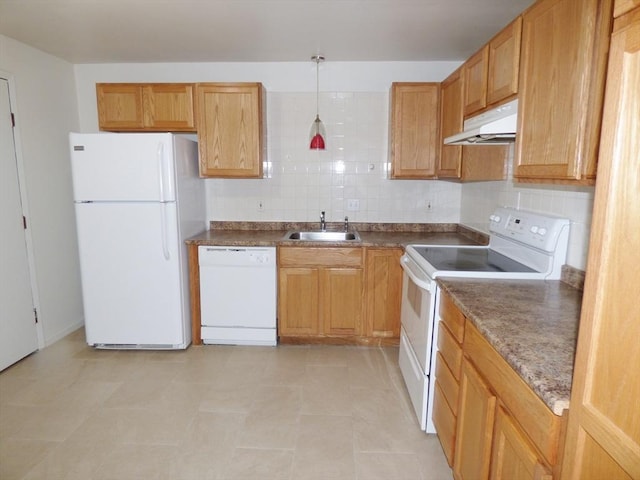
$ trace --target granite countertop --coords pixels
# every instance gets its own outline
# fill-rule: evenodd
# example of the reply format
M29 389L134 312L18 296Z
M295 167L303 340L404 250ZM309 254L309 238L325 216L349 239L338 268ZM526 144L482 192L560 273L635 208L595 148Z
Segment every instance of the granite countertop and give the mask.
M437 279L441 289L451 295L454 302L496 350L556 415L561 415L569 406L577 333L583 292L561 281L523 280L507 280L444 278Z
M268 222L211 222L211 228L186 240L186 244L205 245L251 246L301 246L310 247L314 246L335 247L404 247L409 244L444 244L469 245L486 244L488 239L485 235L455 224L384 224L350 223L349 231L357 231L360 236L360 241L315 241L285 240L284 236L289 230L311 231L318 230L318 223ZM341 231L342 223L327 223L327 231Z

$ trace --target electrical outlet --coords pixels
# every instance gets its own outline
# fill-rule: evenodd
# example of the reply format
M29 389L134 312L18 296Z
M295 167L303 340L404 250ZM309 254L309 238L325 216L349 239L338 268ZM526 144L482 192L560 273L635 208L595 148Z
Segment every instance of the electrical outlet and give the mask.
M359 211L359 199L348 199L347 202L347 210L350 211Z

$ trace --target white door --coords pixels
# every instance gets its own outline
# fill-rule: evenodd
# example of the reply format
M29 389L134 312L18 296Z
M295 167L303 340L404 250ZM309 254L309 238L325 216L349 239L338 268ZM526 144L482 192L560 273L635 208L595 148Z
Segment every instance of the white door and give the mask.
M35 322L26 243L19 183L9 97L9 85L7 79L0 79L0 236L1 240L0 255L0 370L4 369L37 349L37 332Z

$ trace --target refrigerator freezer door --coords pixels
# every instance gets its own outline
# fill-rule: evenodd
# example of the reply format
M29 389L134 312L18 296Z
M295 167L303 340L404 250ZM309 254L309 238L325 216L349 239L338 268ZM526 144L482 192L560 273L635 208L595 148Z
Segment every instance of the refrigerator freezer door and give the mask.
M180 277L179 244L177 230L176 203L80 203L76 204L76 212L85 315L86 342L91 345L122 347L128 345L140 348L185 348L189 344L186 328L190 319L183 319Z
M74 195L74 201L175 201L175 179L173 156L173 136L169 134L111 134L107 133L89 134L70 133L70 142Z

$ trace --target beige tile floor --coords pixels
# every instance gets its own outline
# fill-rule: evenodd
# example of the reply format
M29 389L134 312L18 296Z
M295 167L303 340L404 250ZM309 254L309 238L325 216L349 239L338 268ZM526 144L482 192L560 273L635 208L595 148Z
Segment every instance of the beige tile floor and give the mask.
M452 476L436 437L419 431L397 365L397 348L301 346L258 347L202 346L171 352L93 350L85 345L83 329L78 331L0 373L0 479L129 480L175 479L180 480L450 480Z

